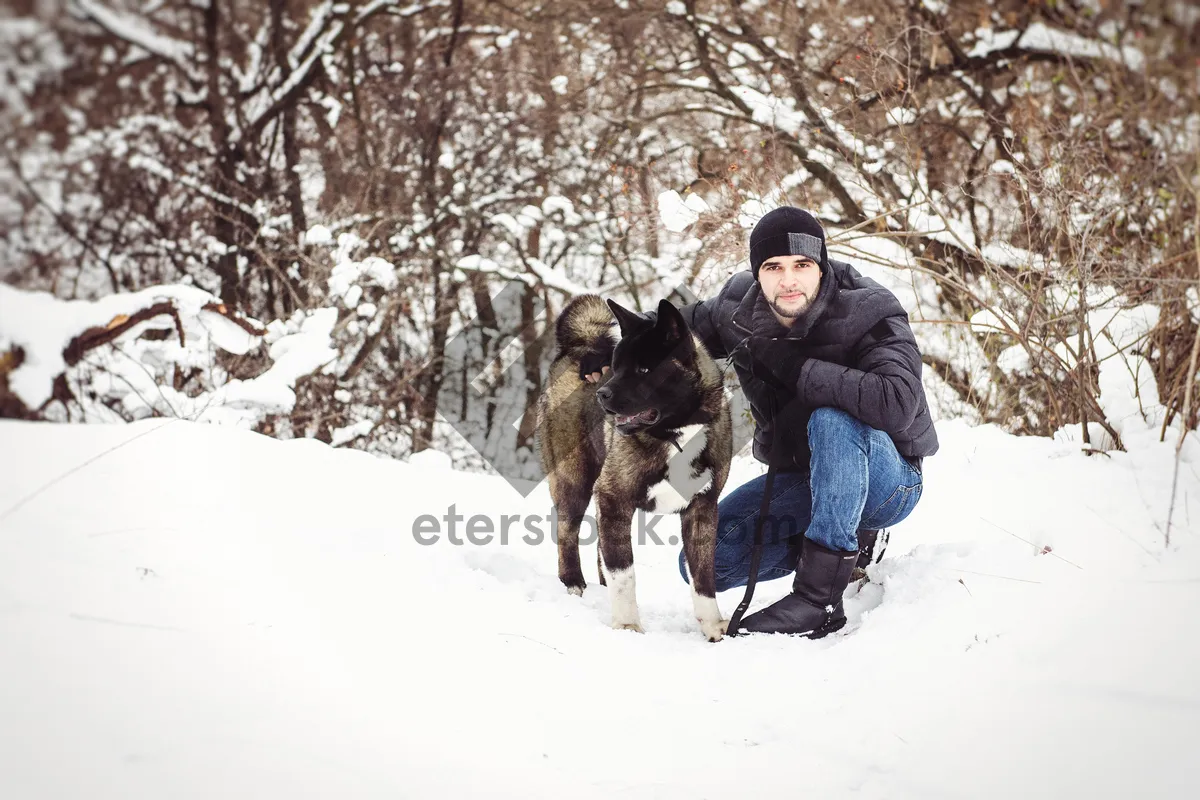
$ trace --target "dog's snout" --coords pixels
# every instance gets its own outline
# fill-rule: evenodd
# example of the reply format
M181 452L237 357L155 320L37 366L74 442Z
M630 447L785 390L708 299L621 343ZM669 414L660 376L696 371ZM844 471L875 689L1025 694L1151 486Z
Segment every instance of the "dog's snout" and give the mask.
M612 389L607 385L598 388L596 393L597 399L602 404L610 401L612 397Z

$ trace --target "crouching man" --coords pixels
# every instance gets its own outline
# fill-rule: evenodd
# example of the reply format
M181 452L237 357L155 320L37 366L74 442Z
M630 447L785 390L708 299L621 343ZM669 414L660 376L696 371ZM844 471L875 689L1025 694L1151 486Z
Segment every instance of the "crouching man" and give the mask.
M877 531L906 519L922 496L922 460L938 451L938 442L921 381L922 360L905 312L894 294L845 263L828 259L823 228L813 216L795 207L780 207L763 216L750 237L750 270L733 274L716 297L686 306L682 314L715 358L732 358L756 424L753 446L754 458L777 467L757 579L768 580L794 573L792 593L743 620L744 630L821 637L846 625L842 598L861 553L870 549ZM715 566L717 591L747 584L754 529L766 481L765 474L738 487L720 501ZM687 571L682 551L679 566L686 581Z

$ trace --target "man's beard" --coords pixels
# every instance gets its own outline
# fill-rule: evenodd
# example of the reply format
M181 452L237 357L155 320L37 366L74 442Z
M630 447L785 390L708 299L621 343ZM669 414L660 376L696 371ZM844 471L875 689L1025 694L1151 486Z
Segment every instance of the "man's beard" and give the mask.
M770 307L780 316L786 318L798 319L804 315L812 305L810 297L805 293L802 300L798 307L790 309L785 309L774 300L767 300Z

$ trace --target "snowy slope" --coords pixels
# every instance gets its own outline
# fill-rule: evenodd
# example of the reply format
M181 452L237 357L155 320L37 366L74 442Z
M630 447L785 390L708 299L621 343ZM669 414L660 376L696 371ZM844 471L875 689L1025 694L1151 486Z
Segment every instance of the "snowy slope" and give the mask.
M418 515L501 514L547 515L552 507L544 484L526 500L499 478L451 471L434 455L399 464L308 440L280 441L233 429L158 419L125 426L0 423L0 797L8 798L417 797L447 796L952 798L1183 796L1200 777L1195 752L1200 722L1200 648L1194 614L1200 600L1200 476L1189 444L1169 551L1163 540L1173 448L1143 442L1134 453L1086 458L1070 445L941 422L942 453L926 462L927 491L916 513L894 532L888 556L849 606L846 634L817 642L757 636L707 644L698 632L672 546L647 543L635 552L644 635L610 630L606 592L593 581L582 599L568 596L557 582L554 543L527 544L518 525L508 545L449 544L417 545L412 532ZM788 591L787 580L760 585L756 607ZM758 473L758 464L739 458L728 488ZM655 529L664 540L679 530L670 518ZM718 598L727 616L741 591Z

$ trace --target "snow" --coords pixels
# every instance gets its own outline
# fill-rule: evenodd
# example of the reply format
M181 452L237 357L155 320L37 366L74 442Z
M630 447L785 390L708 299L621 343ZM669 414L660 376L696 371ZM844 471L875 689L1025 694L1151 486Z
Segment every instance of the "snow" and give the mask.
M565 223L569 225L576 225L582 222L582 217L575 210L573 202L569 198L559 195L549 195L543 201L540 208L542 214L547 217L552 217L556 214L561 214Z
M543 285L556 290L569 297L590 293L602 293L616 289L616 284L609 284L596 288L590 288L563 276L562 272L551 268L539 259L533 258L527 259L525 265L527 272L517 272L504 267L495 261L478 254L470 254L459 259L455 264L457 269L494 274L506 280L519 280L531 286Z
M776 205L757 198L752 198L743 202L738 210L737 223L741 228L752 229L763 216L776 207Z
M330 339L337 317L337 308L324 308L306 313L297 312L299 330L282 337L270 345L269 354L273 362L272 367L263 374L252 379L231 381L218 389L214 400L225 406L253 405L283 412L291 409L295 402L294 385L298 379L331 362L339 355L331 346Z
M527 206L515 215L504 213L496 214L491 217L491 223L502 228L514 238L519 239L525 236L538 222L541 216L541 210L533 206Z
M158 32L144 19L112 9L94 0L75 0L79 10L115 36L139 47L146 52L156 55L173 63L185 73L191 75L191 61L194 56L194 49L191 43L171 38Z
M1016 246L1001 240L986 243L980 250L980 254L989 262L1010 267L1023 267L1044 272L1051 264L1045 256Z
M1021 35L1021 30L1007 30L998 32L991 28L979 28L975 30L976 44L965 54L971 58L982 58L995 51L1003 50L1011 46Z
M376 256L369 256L361 261L345 260L336 264L327 282L331 297L342 298L350 308L355 306L361 296L361 283L372 283L386 290L396 289L398 282L395 266L386 260Z
M378 396L375 378L329 382L335 406L296 409L296 388L308 374L342 375L359 342L388 322L403 353L421 354L432 301L418 288L397 297L420 263L376 257L436 250L435 221L419 210L374 241L376 215L330 216L321 153L305 151L297 168L312 225L301 239L330 257L319 308L270 322L263 337L202 306L218 299L191 286L164 286L82 303L0 286L0 355L19 345L26 361L0 381L36 408L62 373L77 399L47 406L47 418L128 425L0 424L0 798L531 796L634 797L1024 797L1185 796L1200 776L1193 754L1200 713L1200 645L1189 635L1200 594L1199 448L1195 433L1183 440L1176 493L1175 443L1148 359L1161 310L1100 286L1086 298L1100 409L1110 427L1067 425L1045 438L1014 438L981 419L933 366L922 372L943 450L926 462L927 491L915 515L894 530L887 558L847 599L850 626L822 643L759 637L705 643L676 564L678 523L668 515L635 550L643 636L609 630L610 597L595 581L594 532L582 555L591 586L577 599L557 583L547 487L517 494L503 478L459 471L467 440L392 462L352 448L403 448L406 438L382 433L402 412L353 400ZM598 123L555 151L511 128L518 156L550 167L551 183L530 194L528 174L499 172L474 186L458 139L439 152L452 216L473 212L492 228L477 242L460 229L445 242L456 283L477 272L494 289L510 279L559 296L627 291L631 273L645 295L697 278L715 292L738 260L696 238L698 219L712 211L698 194L658 194L664 242L614 273L602 242L623 238L629 224L575 157L613 144ZM671 0L664 11L690 20L735 85L723 101L687 53L666 85L689 90L687 108L810 141L815 125L838 143L811 146L811 161L832 168L868 216L884 211L992 263L1055 273L1062 265L1002 240L980 241L966 216L947 213L921 173L904 174L894 142L870 139L819 100L809 116L772 90L771 61L798 57L770 35L754 48L736 30ZM896 236L830 227L830 252L892 290L910 316L922 353L965 379L968 400L999 407L997 374L1044 369L1042 347L1073 368L1075 339L1017 341L1022 305L986 282L971 285L983 307L966 326L945 319L940 288ZM353 32L372 53L366 16L431 17L416 30L431 53L451 33L449 0L316 1L289 20L288 70L274 67L269 24L238 27L221 83L247 102L227 119L234 139L258 133L274 105L322 70L330 75L298 99L333 128L347 102L339 53ZM96 57L124 93L161 89L169 103L203 107L206 82L171 4L75 0L66 33L110 32ZM190 190L198 202L235 203L152 142L180 142L179 123L147 111L95 132L81 109L64 108L70 166L94 181L107 157ZM1008 48L1104 61L1118 70L1145 68L1135 31L1108 19L1086 37L1039 22L1009 31L998 16L967 21L964 47L975 60ZM73 63L53 18L1 21L0 116L21 133L32 95ZM51 132L26 131L39 145L13 155L50 214L104 222L103 208L57 177ZM186 346L168 315L152 319L65 370L62 348L85 328L109 324L162 298L178 307ZM736 193L729 212L747 229L781 200L810 197L809 170L785 166L772 191ZM196 225L189 238L152 244L203 282L204 262L228 251L250 281L248 257ZM604 47L546 71L531 100L585 90L604 69ZM690 180L669 157L688 143L648 126L626 138L661 165L660 187ZM807 18L810 3L800 0L799 33L837 49L877 26L870 15L847 20L854 37ZM1200 130L1195 114L1181 132L1146 122L1104 128L1111 139L1142 137L1161 150ZM538 45L525 31L467 24L460 31L484 52ZM965 85L929 108L949 121L987 122L967 97L988 88L956 72ZM107 276L73 264L69 241L55 283L89 297L107 290ZM237 203L267 239L287 232L287 216L266 197ZM1024 152L986 163L992 188L1027 180ZM1074 287L1050 281L1046 315L1073 325ZM909 209L883 203L852 166L895 182ZM716 123L701 132L704 145L734 154L747 143ZM279 437L329 430L331 443L253 435L267 414L294 416L270 427ZM1054 88L1031 69L1001 94L1028 96ZM600 17L569 25L557 44L596 40ZM724 494L763 470L739 456ZM924 110L903 105L885 113L894 126L913 125ZM988 231L1004 231L1004 208L983 196ZM787 579L759 586L755 609L788 591ZM810 200L827 220L845 216L836 203L816 195ZM0 198L0 213L16 224L26 208ZM1185 84L1159 75L1156 86L1171 99ZM1187 288L1187 311L1200 321L1200 290ZM1166 12L1178 21L1200 13L1173 1ZM363 74L406 77L399 61ZM497 361L504 369L521 356L515 339ZM1138 229L1154 233L1168 221L1161 209ZM427 547L414 534L431 522L439 533ZM1095 215L1069 209L1072 225L1093 225ZM741 597L740 589L718 598L727 616ZM922 0L925 9L948 16L946 0ZM1086 117L1075 106L1061 120L1072 128ZM537 229L540 253L517 248ZM1041 180L1064 183L1051 163ZM814 97L838 87L818 80Z
M119 316L132 314L162 301L172 301L179 312L187 338L212 336L214 343L233 353L246 353L258 341L220 315L200 310L207 303L219 303L219 299L198 288L181 285L156 286L137 292L109 295L94 301L63 301L45 292L25 292L0 283L0 338L22 347L26 355L24 362L8 376L10 388L28 407L36 408L51 396L53 381L66 368L62 351L72 339L89 328L106 326ZM163 315L150 320L124 334L124 339L132 338L148 328L174 328L175 324L171 317ZM191 323L197 319L199 328Z
M1004 349L999 355L996 360L997 367L1006 374L1019 373L1028 373L1031 367L1028 350L1021 344L1014 344Z
M64 301L42 292L24 292L0 283L0 342L24 349L24 362L6 376L10 388L27 407L38 408L50 397L55 376L66 373L69 385L85 385L88 392L74 392L81 421L109 421L158 415L250 428L267 413L290 413L295 403L295 385L300 378L328 365L339 355L330 343L339 310L331 307L296 313L291 319L271 321L264 336L255 335L221 314L202 308L219 300L201 289L179 285L156 286L134 293L108 295L96 301ZM177 311L185 342L179 343L173 316L159 315L129 329L111 344L92 349L81 362L68 369L62 352L70 340L91 327L105 327L161 301L170 301ZM271 365L255 378L231 380L213 365L216 348L242 356L266 342ZM187 372L195 367L208 377L189 393L175 389L170 379L171 369ZM146 340L139 335L148 329L168 329L172 334L163 340ZM253 328L263 330L259 321L245 319Z
M255 209L220 192L188 175L176 173L155 159L142 154L132 154L128 160L129 166L136 169L142 169L161 178L166 181L180 184L192 189L206 197L217 202L238 208L252 218L262 217Z
M305 234L304 239L306 244L311 245L327 245L333 243L333 238L329 229L323 225L313 225Z
M500 477L451 471L443 454L428 450L404 464L303 439L287 441L183 421L149 420L121 426L0 422L0 451L26 457L0 460L0 744L6 796L117 798L488 796L558 797L564 784L578 797L794 797L798 788L822 797L1186 796L1200 775L1192 750L1200 717L1200 644L1188 632L1200 597L1200 485L1196 441L1187 442L1171 549L1162 543L1174 446L1139 440L1135 452L1086 457L1072 441L1013 437L991 427L939 422L942 451L925 462L926 492L912 517L894 529L886 558L848 599L846 631L820 642L756 636L709 644L701 637L676 562L678 546L634 545L643 635L608 628L608 597L593 576L583 598L568 596L557 580L545 484L523 499ZM761 465L738 457L725 493L761 472ZM789 590L785 579L759 584L755 609ZM653 531L665 543L680 530L667 516ZM741 597L738 589L717 598L726 615ZM418 523L438 536L432 545L417 544ZM582 562L594 565L594 544L587 544Z
M1135 350L1136 345L1149 337L1159 320L1159 309L1156 305L1143 304L1126 308L1104 309L1087 313L1099 365L1098 402L1110 423L1124 439L1130 436L1145 437L1150 431L1142 421L1149 420L1151 428L1165 416L1149 362Z
M992 333L1000 333L1010 331L1018 331L1022 328L1014 318L998 309L990 308L985 308L974 313L970 318L969 323L975 333L985 334Z
M327 23L333 12L333 4L330 0L326 0L310 11L311 18L308 25L299 37L288 55L289 64L293 67L298 66L300 62L319 34L323 32Z
M259 337L249 332L226 317L216 312L200 309L199 317L207 328L212 343L221 349L237 355L244 355L258 345L260 341Z
M1101 58L1123 64L1131 70L1140 71L1145 63L1145 55L1136 48L1128 46L1120 47L1104 42L1090 39L1073 32L1055 29L1040 21L1030 24L1018 41L1019 46L1027 50L1058 53L1070 56L1089 58Z
M799 136L802 130L810 124L805 114L795 109L795 104L790 98L769 96L747 85L738 85L730 88L731 92L740 99L749 111L753 121L764 128L781 130L793 136ZM827 118L823 122L827 124L831 121Z
M1200 290L1193 285L1185 290L1185 296L1189 315L1195 324L1200 324Z
M910 125L917 121L918 115L917 111L911 108L899 107L895 107L888 110L886 116L890 124L899 127L899 126Z
M71 61L64 49L63 44L53 33L47 22L29 17L15 17L10 14L0 15L0 121L10 124L29 112L28 98L34 95L40 82L53 79L70 65ZM7 214L11 210L3 206L13 205L12 211L19 215L21 208L9 197L4 197L0 211Z
M374 426L375 422L369 419L360 421L344 427L334 429L331 433L331 446L338 447L352 441L357 437L366 435L370 433Z
M700 215L710 210L703 198L696 194L690 193L685 201L676 190L669 190L659 194L658 199L659 216L664 226L671 232L679 233L684 231L698 220Z

